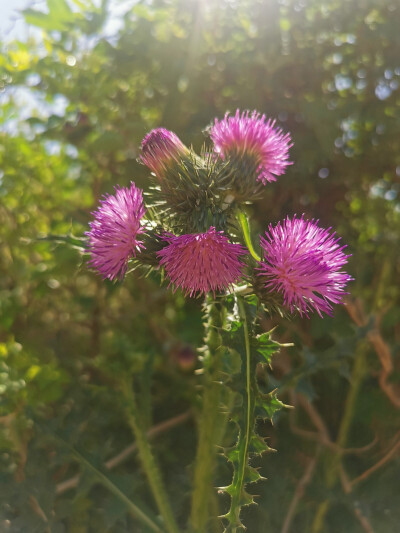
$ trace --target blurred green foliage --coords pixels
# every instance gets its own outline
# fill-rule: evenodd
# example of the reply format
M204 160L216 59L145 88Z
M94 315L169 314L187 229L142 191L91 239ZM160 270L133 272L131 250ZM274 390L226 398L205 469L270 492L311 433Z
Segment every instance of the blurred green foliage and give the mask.
M198 402L195 350L202 342L201 302L170 293L154 273L148 279L129 274L123 285L104 282L86 268L79 244L100 195L133 180L146 190L147 170L136 162L141 138L150 128L164 125L198 150L204 141L203 128L227 110L255 109L277 119L281 127L293 135L292 166L252 209L258 222L255 233L288 214L303 213L337 229L352 254L349 270L354 277L348 306L336 309L335 318L287 321L265 318L265 331L278 322L277 339L296 343L274 358L272 372L258 375L268 391L277 386L279 399L296 407L282 412L274 425L259 428L278 453L268 454L256 464L269 481L252 486L259 503L245 510L243 520L251 533L328 533L355 532L396 533L400 519L399 497L400 319L400 199L400 7L395 0L144 0L136 2L118 19L112 17L116 4L86 0L47 0L47 13L28 8L22 15L39 32L34 40L3 42L0 60L0 394L1 530L16 532L106 532L143 531L126 507L77 462L68 445L85 451L85 457L100 468L132 443L119 387L122 378L133 375L145 424L150 428L189 410L195 414ZM176 513L182 526L186 522L196 436L192 415L153 441ZM133 501L153 510L153 502L133 453L109 470L110 479ZM218 485L229 483L230 470L221 458ZM47 237L65 234L72 246ZM228 501L220 497L221 510L227 511Z

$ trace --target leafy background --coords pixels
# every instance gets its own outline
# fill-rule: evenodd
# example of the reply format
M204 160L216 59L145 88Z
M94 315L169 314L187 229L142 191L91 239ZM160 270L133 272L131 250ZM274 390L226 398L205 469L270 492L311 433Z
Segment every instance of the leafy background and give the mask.
M199 150L205 139L203 129L216 117L237 109L256 109L274 118L293 137L292 166L253 208L255 234L288 214L303 213L337 229L352 254L349 270L353 277L347 306L337 307L334 318L287 321L266 317L262 326L267 330L277 324L276 339L295 344L274 357L267 384L283 401L296 407L281 412L273 425L259 428L278 453L265 455L256 465L268 480L250 487L259 504L246 509L243 519L250 532L303 533L365 532L396 533L400 519L399 493L400 323L399 275L400 181L400 5L394 0L217 0L148 0L119 4L121 18L109 24L118 2L83 0L51 0L23 11L25 22L35 29L23 40L3 40L0 61L1 120L0 147L0 436L1 485L0 530L16 532L104 532L145 531L128 512L127 508L85 469L70 449L79 450L133 500L156 512L135 456L120 389L121 379L132 376L175 511L184 530L187 513L196 436L193 415L198 404L197 350L203 339L201 302L170 293L157 276L129 275L123 285L105 283L87 269L77 246L99 197L117 184L126 185L132 180L146 189L149 174L137 161L140 140L149 129L162 125ZM221 457L217 484L229 482L230 470ZM227 510L228 501L217 495L221 511ZM210 524L210 531L220 531L218 524Z

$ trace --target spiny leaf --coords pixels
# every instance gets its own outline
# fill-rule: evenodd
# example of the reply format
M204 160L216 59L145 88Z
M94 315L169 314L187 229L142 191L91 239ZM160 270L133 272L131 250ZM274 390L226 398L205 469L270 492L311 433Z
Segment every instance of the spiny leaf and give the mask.
M281 345L275 341L271 337L271 332L266 332L254 338L254 344L257 351L261 356L261 358L259 358L259 362L263 363L270 364L272 359L272 356L279 351Z
M272 420L274 416L278 411L287 406L277 398L277 391L275 390L267 394L263 394L260 392L256 400L256 416L262 419L267 419Z
M266 452L270 451L271 449L266 443L265 439L254 433L252 436L249 447L249 454L257 455L261 455Z

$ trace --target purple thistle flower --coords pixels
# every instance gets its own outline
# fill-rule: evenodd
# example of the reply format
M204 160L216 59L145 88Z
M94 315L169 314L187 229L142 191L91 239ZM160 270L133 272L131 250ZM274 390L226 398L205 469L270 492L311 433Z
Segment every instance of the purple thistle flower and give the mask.
M85 234L89 237L88 252L92 255L88 263L102 275L103 279L107 278L113 280L117 278L122 279L126 273L129 258L136 255L136 251L143 247L142 243L137 240L137 236L144 231L140 224L141 219L145 213L142 192L132 181L129 188L121 187L115 187L115 195L104 194L98 210L92 213L95 218L90 224L90 231Z
M267 119L265 115L261 115L256 111L251 112L247 111L241 114L238 109L234 116L225 115L224 119L220 121L216 120L210 131L210 135L215 147L215 151L223 158L227 157L247 155L254 159L257 165L257 180L264 184L276 181L276 176L282 175L288 165L292 164L288 159L289 148L293 146L289 133L284 134L281 129L275 127L275 120Z
M341 269L347 262L349 256L343 253L344 246L339 246L339 238L328 230L318 227L317 222L313 220L309 221L294 216L292 220L288 216L281 224L280 222L273 228L270 224L265 238L261 237L261 246L264 251L264 259L259 265L260 275L266 278L266 288L270 290L276 290L284 295L284 304L293 312L297 307L302 317L314 309L321 317L323 312L332 315L332 304L340 303L345 293L343 289L352 278Z
M187 148L173 132L163 128L159 128L151 131L144 138L141 145L142 152L140 156L141 161L159 178L161 178L166 168L172 160L177 160L188 152Z
M227 288L240 278L243 265L238 257L247 253L241 245L230 243L222 231L216 231L214 227L210 227L206 233L189 234L178 236L168 234L163 237L169 244L156 254L161 258L160 265L164 266L165 270L171 281L176 287L180 287L185 291L185 295L192 295L197 292L202 293L221 291Z

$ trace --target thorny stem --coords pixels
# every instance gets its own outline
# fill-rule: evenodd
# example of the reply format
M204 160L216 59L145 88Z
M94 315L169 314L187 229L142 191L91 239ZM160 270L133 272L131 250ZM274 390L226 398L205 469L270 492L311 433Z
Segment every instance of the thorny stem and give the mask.
M257 261L261 261L261 257L256 252L251 241L250 230L249 224L246 215L240 211L237 213L237 217L240 224L245 242L248 249L253 258Z
M126 402L126 409L128 420L133 432L135 439L141 464L147 477L149 484L151 490L163 520L165 528L168 533L179 533L179 529L174 518L161 476L160 472L150 447L146 434L141 425L139 413L133 390L129 383L126 381L121 385Z
M246 390L248 393L246 396L246 405L245 409L246 413L245 422L245 432L244 436L245 446L241 449L242 459L240 460L242 471L239 476L242 481L245 475L245 469L247 464L248 450L250 439L251 427L251 423L254 422L254 415L252 412L252 406L249 395L251 388L251 356L249 334L246 313L244 303L242 298L238 296L237 300L240 318L243 322L243 329L245 345L246 375ZM242 491L237 491L232 497L233 504L232 507L239 506L239 501Z
M220 329L225 323L225 310L223 304L212 301L212 296L207 296L206 305L208 316L206 339L206 352L204 356L204 386L202 410L199 422L199 430L198 445L195 463L190 524L193 531L197 533L206 533L210 515L209 511L212 492L212 487L216 461L217 445L220 445L226 428L226 416L221 411L221 404L223 400L223 387L220 381L220 373L222 366L223 349Z

